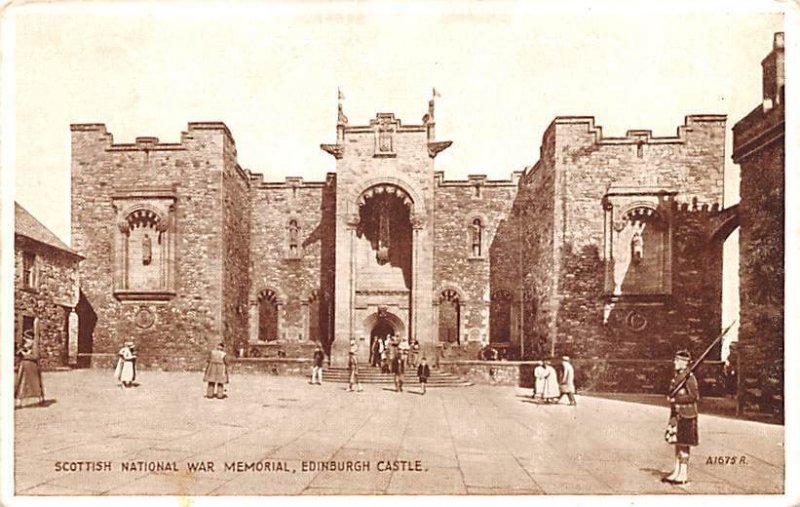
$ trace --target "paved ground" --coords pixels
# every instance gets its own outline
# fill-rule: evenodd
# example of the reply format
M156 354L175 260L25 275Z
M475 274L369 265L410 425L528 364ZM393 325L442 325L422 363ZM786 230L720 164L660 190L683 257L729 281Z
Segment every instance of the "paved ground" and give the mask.
M16 409L16 490L18 495L131 494L210 495L378 494L602 494L781 493L784 487L783 427L701 414L701 444L693 453L690 485L678 487L661 484L660 476L672 468L672 450L662 439L668 408L589 397L578 397L579 406L538 406L525 397L528 391L507 387L478 386L429 390L425 397L411 392L399 394L380 386L367 386L363 393L347 393L339 383L311 387L301 378L243 375L234 377L228 400L204 400L200 373L142 372L140 387L125 392L113 384L110 371L82 371L45 373L44 377L48 398L56 400L48 406ZM356 472L303 471L303 462L331 460L341 463L367 460L371 470ZM109 461L112 471L82 472L56 471L57 462ZM121 471L122 464L134 461L175 463L178 472ZM266 463L289 471L225 471L225 463ZM391 471L391 461L420 461L422 471ZM216 471L188 471L187 462L214 461ZM706 463L715 456L736 458L735 465Z

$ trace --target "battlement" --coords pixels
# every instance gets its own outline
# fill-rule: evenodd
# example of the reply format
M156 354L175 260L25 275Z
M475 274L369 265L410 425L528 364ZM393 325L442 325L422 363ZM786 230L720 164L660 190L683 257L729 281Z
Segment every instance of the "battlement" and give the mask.
M295 176L286 176L284 181L265 181L264 173L255 173L248 169L243 171L249 185L256 188L273 189L290 189L295 188L299 189L316 188L321 188L331 186L335 181L335 173L327 173L325 181L305 181L303 177Z
M604 137L601 125L596 125L594 116L560 116L555 118L548 127L543 137L546 139L554 133L556 126L575 126L579 128L583 127L583 131L594 134L594 144L602 145L681 144L686 142L688 134L698 130L710 128L724 128L727 119L726 115L707 114L687 115L683 125L677 127L675 136L653 136L651 130L642 129L628 130L624 137Z
M491 187L517 186L524 172L522 171L513 171L510 179L504 180L489 180L485 174L479 175L468 175L466 180L444 180L445 176L443 171L437 171L433 173L436 187L473 187L476 185Z
M177 143L162 143L156 136L146 136L136 137L133 143L115 143L113 136L107 129L106 125L102 123L70 124L70 130L73 137L91 134L100 134L96 140L104 145L106 150L113 151L128 151L183 150L187 149L186 142L205 131L222 131L235 151L235 141L230 131L224 122L190 122L186 131L181 132L181 141Z

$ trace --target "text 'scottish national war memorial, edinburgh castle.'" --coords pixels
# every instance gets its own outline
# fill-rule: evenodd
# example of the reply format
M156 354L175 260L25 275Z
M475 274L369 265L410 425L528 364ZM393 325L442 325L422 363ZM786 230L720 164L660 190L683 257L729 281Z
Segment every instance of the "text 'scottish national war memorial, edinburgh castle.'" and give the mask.
M663 390L654 380L669 374L669 360L676 349L686 347L698 355L721 330L722 243L739 224L739 209L723 207L726 116L689 114L673 136L659 137L646 130L631 130L623 137L607 137L592 117L556 117L544 132L537 162L501 181L475 175L455 182L434 167L437 155L452 145L437 132L433 99L419 123L408 123L385 112L366 122L350 122L340 106L334 134L320 147L336 159L336 170L320 182L290 176L278 183L238 165L235 138L223 122L190 123L178 143L165 143L148 136L129 144L117 144L103 124L72 124L72 248L81 255L77 357L85 363L108 364L124 340L135 340L143 367L200 368L208 349L220 341L242 358L308 357L308 347L320 341L334 364L343 364L352 338L365 361L373 338L390 334L418 340L425 354L443 363L474 360L480 347L488 342L510 360L568 354L575 358L582 383L612 389L624 378L630 390Z

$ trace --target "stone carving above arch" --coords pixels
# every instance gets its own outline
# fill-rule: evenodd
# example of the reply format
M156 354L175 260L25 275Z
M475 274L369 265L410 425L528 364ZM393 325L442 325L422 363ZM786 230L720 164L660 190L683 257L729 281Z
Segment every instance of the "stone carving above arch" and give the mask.
M357 214L359 208L363 203L362 197L366 192L374 187L387 189L389 186L393 186L402 191L404 198L407 197L411 202L407 205L411 214L418 213L423 213L427 210L426 203L418 186L409 180L404 175L396 174L391 176L367 177L352 186L353 191L348 202L348 212Z

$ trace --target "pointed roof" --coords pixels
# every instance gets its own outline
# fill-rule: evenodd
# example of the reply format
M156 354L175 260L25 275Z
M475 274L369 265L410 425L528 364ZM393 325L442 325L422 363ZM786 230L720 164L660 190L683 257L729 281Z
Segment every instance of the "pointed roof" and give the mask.
M51 247L68 253L76 256L83 257L69 247L52 232L34 217L18 203L15 202L15 235L22 236Z

